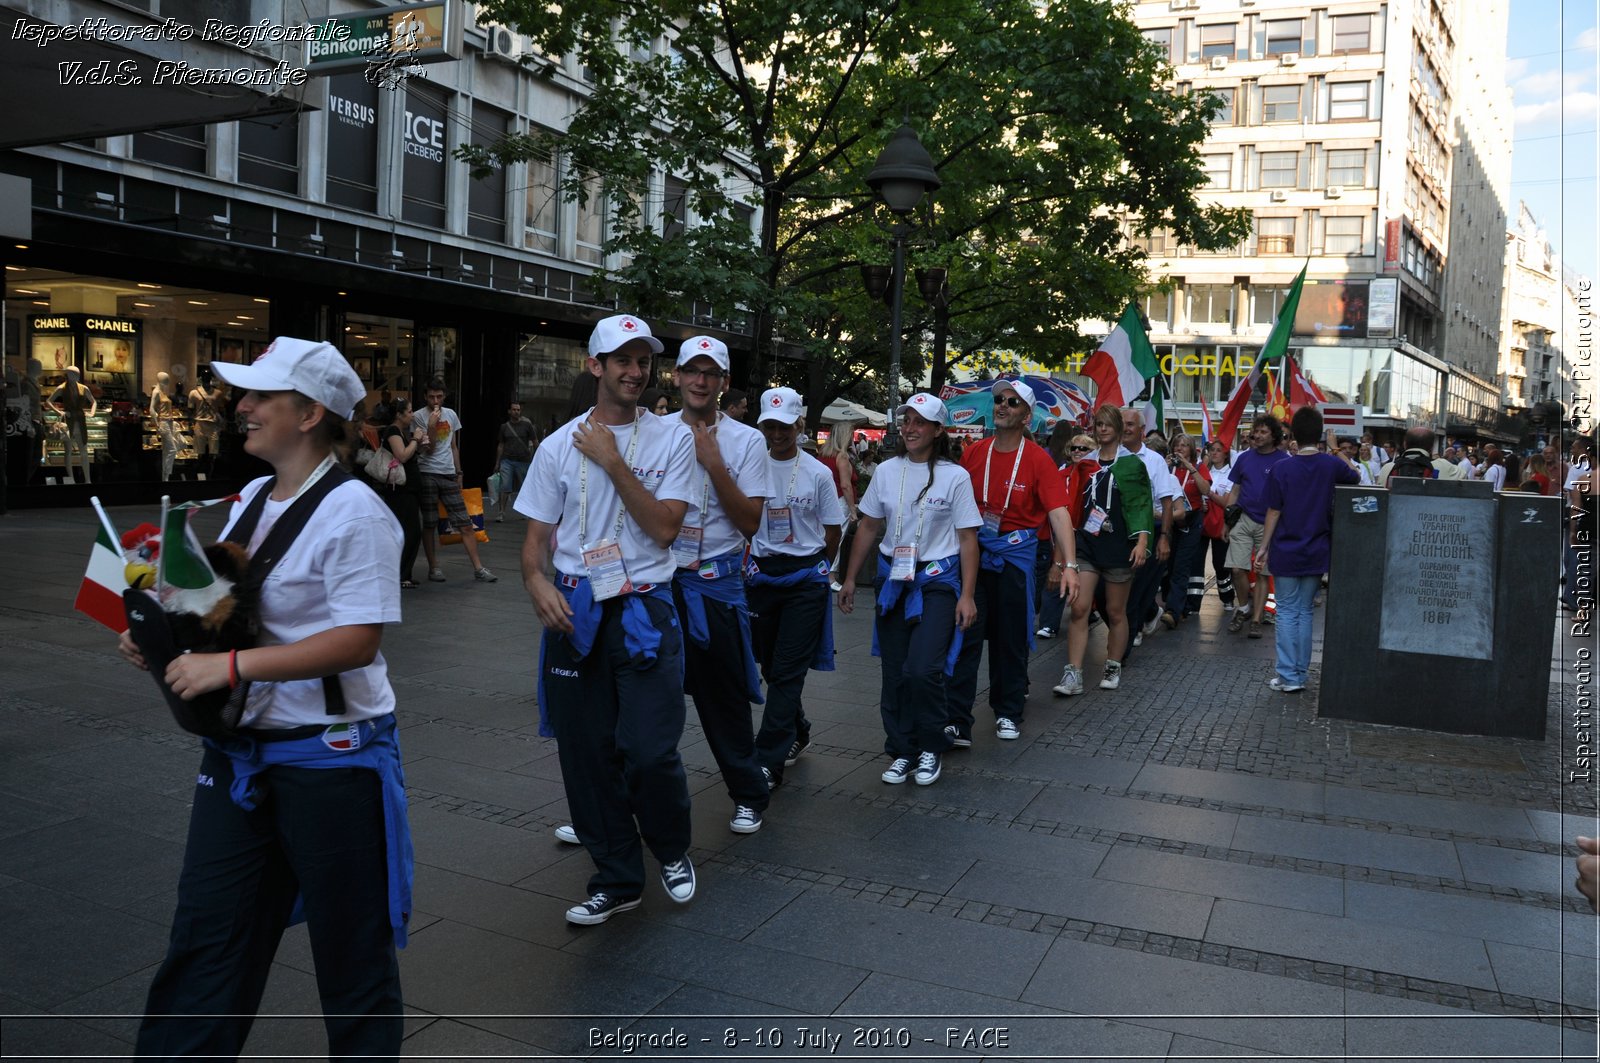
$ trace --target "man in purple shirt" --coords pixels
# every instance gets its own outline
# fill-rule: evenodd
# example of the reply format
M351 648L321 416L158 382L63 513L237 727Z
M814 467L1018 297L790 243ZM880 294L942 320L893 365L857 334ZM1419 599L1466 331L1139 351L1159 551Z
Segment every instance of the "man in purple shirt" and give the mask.
M1272 467L1267 479L1264 536L1269 546L1255 556L1258 573L1264 560L1270 560L1277 605L1276 636L1276 673L1267 683L1271 689L1287 693L1301 692L1305 686L1312 653L1313 602L1323 574L1328 573L1331 549L1330 538L1334 485L1360 483L1358 470L1348 459L1318 450L1317 441L1323 430L1323 416L1315 407L1305 406L1293 413L1291 429L1297 450Z
M1271 415L1261 415L1253 422L1250 437L1252 449L1241 454L1234 461L1230 474L1233 484L1224 506L1238 505L1242 512L1230 532L1226 563L1234 573L1234 584L1242 605L1229 622L1228 631L1236 633L1249 621L1248 638L1261 638L1261 625L1267 592L1266 572L1255 563L1264 557L1266 548L1265 523L1267 508L1266 489L1269 470L1289 455L1279 448L1285 434L1283 424ZM1253 593L1248 603L1244 602L1244 589L1251 586L1251 571L1261 572L1262 578L1255 579Z

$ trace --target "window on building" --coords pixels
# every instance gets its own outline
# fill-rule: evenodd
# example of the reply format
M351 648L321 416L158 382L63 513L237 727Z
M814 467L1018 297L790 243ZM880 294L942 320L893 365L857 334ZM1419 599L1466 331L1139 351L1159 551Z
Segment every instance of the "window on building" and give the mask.
M168 128L147 132L135 133L133 139L133 158L200 173L206 172L206 127L201 125Z
M1252 285L1251 289L1252 311L1252 323L1257 325L1271 326L1275 321L1289 290L1287 286Z
M1233 289L1230 284L1193 285L1188 288L1188 316L1191 324L1231 324L1233 320L1232 303Z
M1202 156L1202 162L1204 171L1207 177L1207 187L1220 190L1228 190L1231 186L1231 172L1233 157L1229 154L1213 154Z
M506 220L505 216L507 185L504 167L495 162L490 173L483 177L471 177L468 189L468 208L467 227L468 235L495 242L503 242L506 238ZM503 139L509 130L509 115L475 101L472 108L471 142L476 146L489 147Z
M1148 255L1157 256L1166 256L1171 254L1174 242L1171 231L1165 228L1157 228L1148 233L1135 233L1131 238L1131 242L1136 246L1144 250Z
M681 235L686 231L689 214L689 187L686 181L669 175L665 180L664 187L665 191L661 224L664 239L671 240Z
M1171 315L1172 311L1172 293L1165 291L1147 293L1140 301L1140 307L1148 320L1152 331L1169 331L1172 325Z
M1297 184L1299 152L1263 152L1261 156L1260 187L1264 189L1279 188L1294 188Z
M238 176L240 182L295 195L299 189L299 145L300 125L298 113L242 120L239 124L239 145Z
M1174 31L1171 27L1146 29L1142 31L1144 38L1148 41L1157 46L1162 57L1170 62L1172 58Z
M1237 27L1235 23L1207 25L1199 27L1200 47L1200 55L1203 60L1215 57L1234 58L1236 51Z
M1328 217L1324 219L1324 253L1331 255L1357 255L1362 253L1364 248L1364 218L1360 216L1352 217Z
M1288 85L1266 86L1262 87L1262 121L1267 124L1296 122L1300 121L1301 85Z
M334 75L328 79L328 101L326 109L326 199L329 204L369 212L376 212L379 90L361 72Z
M1263 218L1257 218L1257 253L1262 255L1273 254L1293 254L1295 249L1295 227L1296 219L1292 217Z
M1235 97L1236 91L1233 87L1210 89L1209 91L1219 108L1210 120L1212 125L1233 125L1235 121Z
M1356 53L1364 53L1372 51L1372 14L1347 14L1332 16L1332 49L1335 54Z
M601 247L605 243L608 211L601 178L593 176L584 182L585 198L577 207L575 229L576 259L593 264L600 264L603 259Z
M1327 87L1329 96L1329 121L1365 120L1369 117L1369 106L1370 83L1363 81L1329 83Z
M1355 188L1365 187L1367 154L1366 149L1338 149L1327 152L1327 184L1331 186Z
M448 98L445 93L412 79L406 90L403 131L402 198L402 220L439 229L445 226L446 181L449 159L447 132Z
M1265 21L1265 55L1270 56L1288 54L1299 54L1302 50L1304 19L1282 19Z
M558 254L560 207L560 157L553 154L547 159L532 158L528 161L524 247L551 254Z

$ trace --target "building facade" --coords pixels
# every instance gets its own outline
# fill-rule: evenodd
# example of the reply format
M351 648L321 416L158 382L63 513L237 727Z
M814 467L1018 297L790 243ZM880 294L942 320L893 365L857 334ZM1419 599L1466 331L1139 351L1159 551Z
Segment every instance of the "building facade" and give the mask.
M1379 438L1394 439L1412 425L1455 426L1471 439L1497 437L1494 385L1499 335L1501 228L1508 185L1510 141L1503 66L1480 57L1503 52L1504 0L1468 5L1449 0L1384 3L1342 0L1312 5L1284 0L1167 0L1135 4L1134 19L1171 64L1181 87L1218 96L1220 107L1202 153L1213 202L1250 211L1253 233L1237 247L1213 254L1178 246L1162 231L1142 242L1155 280L1171 289L1146 296L1144 307L1181 418L1195 426L1202 401L1219 410L1261 349L1292 281L1305 263L1308 279L1295 320L1291 351L1329 401L1358 403ZM1475 190L1464 197L1453 184L1453 173L1470 170ZM1452 404L1475 413L1458 423L1448 414ZM1458 319L1452 313L1452 296L1471 311ZM1465 281L1452 281L1458 258Z
M196 445L191 392L208 382L211 359L247 361L277 334L327 339L340 347L367 385L372 406L387 394L414 394L440 376L463 417L468 482L488 473L496 424L515 397L543 431L562 421L592 321L617 309L592 282L596 268L626 265L604 251L611 213L600 195L581 205L562 196L563 158L520 163L475 177L453 151L458 144L491 144L507 134L560 129L585 85L573 59L538 57L508 28L473 23L472 6L451 0L435 18L452 22L455 53L421 65L390 61L387 50L323 73L301 41L255 40L246 48L189 40L191 62L238 68L311 68L309 77L275 87L261 117L216 123L198 106L192 124L169 124L181 108L167 100L162 127L113 132L95 119L93 101L53 122L59 139L13 146L0 134L0 178L31 202L27 239L5 233L5 359L13 379L29 378L46 398L76 366L100 402L88 430L93 479L147 499L163 472L161 427L148 417L154 391L165 384L176 394L180 449L170 468L180 480L232 474L226 434L216 456ZM393 18L359 0L233 0L217 4L148 0L145 12L91 0L46 4L58 26L100 18L125 26L314 26L331 19ZM44 437L10 447L11 488L72 483L57 430L47 423ZM739 351L748 347L739 313L699 302L657 329L667 339L708 331ZM680 184L659 171L634 195L663 230L696 223ZM79 98L44 85L51 107ZM142 63L153 45L121 42Z

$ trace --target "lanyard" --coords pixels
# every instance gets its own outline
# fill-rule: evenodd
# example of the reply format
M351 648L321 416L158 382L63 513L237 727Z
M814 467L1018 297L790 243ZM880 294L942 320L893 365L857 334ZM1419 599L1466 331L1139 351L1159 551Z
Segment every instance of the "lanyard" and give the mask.
M335 462L335 456L331 451L328 456L318 465L297 490L283 505L286 507L295 501L308 490L324 475L331 469ZM269 494L268 501L272 501Z
M1009 500L1014 486L1016 476L1019 469L1025 441L1019 440L1010 476L1006 484L1004 499L998 513L1003 516L1009 504ZM993 440L986 455L985 476L983 491L983 505L990 505L989 497L990 481L992 470L992 458L994 450Z
M579 546L587 546L587 480L588 458L583 456L580 463ZM625 458L625 463L631 471L639 432L639 418L636 416L633 422L633 430ZM612 538L616 540L620 537L624 522L625 508L619 489L618 509ZM594 428L592 417L588 424Z
M798 450L794 463L789 483L784 498L784 505L787 506L793 498L793 492L797 481L798 470L805 452Z
M894 538L896 546L904 545L902 537L904 509L904 494L907 471L912 463L907 459L903 459L896 510L896 521ZM916 531L911 546L919 545L922 533L926 507L926 498L917 504L918 516ZM931 454L930 463L936 460Z

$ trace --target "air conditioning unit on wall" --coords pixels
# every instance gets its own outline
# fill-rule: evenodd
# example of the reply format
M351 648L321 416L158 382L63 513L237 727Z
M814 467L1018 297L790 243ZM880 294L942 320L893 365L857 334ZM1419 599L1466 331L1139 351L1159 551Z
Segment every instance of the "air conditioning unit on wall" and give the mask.
M1270 194L1270 198L1272 202L1286 202L1288 197L1286 191L1282 190L1273 190Z
M1209 59L1209 67L1213 70L1224 70L1228 64L1228 59L1224 56L1214 56Z
M1325 190L1325 197L1328 199L1337 199L1342 197L1342 187L1338 186L1328 186Z
M1298 53L1285 53L1280 56L1280 64L1285 67L1297 65L1300 57Z
M487 38L485 49L486 54L506 62L517 63L521 53L521 43L519 34L510 27L500 24L491 23L484 26Z

